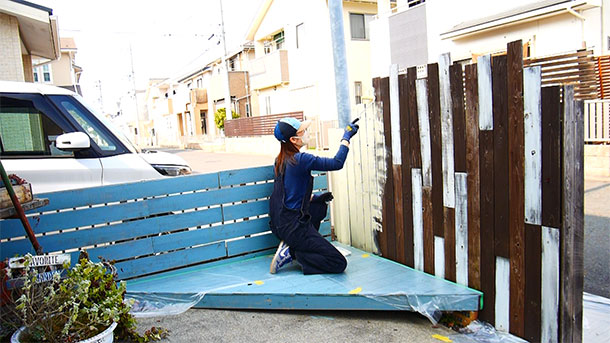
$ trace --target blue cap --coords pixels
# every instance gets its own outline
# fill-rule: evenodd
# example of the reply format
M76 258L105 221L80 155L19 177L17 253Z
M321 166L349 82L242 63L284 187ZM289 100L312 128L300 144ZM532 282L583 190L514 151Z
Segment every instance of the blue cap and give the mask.
M301 126L302 122L294 118L281 118L277 123L274 130L274 134L275 138L281 142L287 142L291 137L295 136L298 130Z

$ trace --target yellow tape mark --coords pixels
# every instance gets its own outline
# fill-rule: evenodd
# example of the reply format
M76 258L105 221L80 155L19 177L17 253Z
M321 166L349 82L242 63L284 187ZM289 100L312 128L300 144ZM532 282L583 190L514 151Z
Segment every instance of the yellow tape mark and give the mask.
M363 253L362 258L367 258L371 255L367 254L364 254Z
M350 291L349 290L349 294L357 294L361 292L363 290L361 289L363 288L359 287L354 289Z
M432 335L432 338L434 338L444 342L452 342L452 340L445 336L439 335L440 334L438 334Z
M260 280L257 280L253 282L257 285L263 285L264 283L264 282Z

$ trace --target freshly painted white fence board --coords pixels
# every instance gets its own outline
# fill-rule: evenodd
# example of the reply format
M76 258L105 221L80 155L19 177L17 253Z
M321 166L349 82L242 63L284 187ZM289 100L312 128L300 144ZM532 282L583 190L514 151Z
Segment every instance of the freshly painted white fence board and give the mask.
M525 160L525 175L524 179L525 187L525 222L531 224L538 225L542 225L542 147L541 88L541 67L524 68L524 126L525 138L524 142L525 146L524 150Z
M424 248L423 225L422 187L422 176L421 169L415 168L412 171L412 207L413 217L414 243L414 265L415 269L422 271L424 270Z
M361 202L362 194L362 176L358 164L361 156L359 143L361 136L361 132L350 140L350 152L347 157L345 164L343 168L347 173L347 177L348 185L347 190L348 198L346 199L348 202L349 214L346 219L349 220L350 242L353 242L355 235L360 242L364 234L364 227L363 227Z
M400 114L399 95L398 72L398 64L392 64L390 67L390 74L389 78L390 88L390 111L391 127L392 163L395 165L401 165L401 154L400 131Z
M449 67L451 63L450 54L446 53L440 56L439 61L439 81L440 99L441 121L442 157L443 191L443 203L445 207L455 208L454 168L454 150L453 127L452 99L451 94L449 72Z
M495 310L495 327L500 331L509 332L509 325L510 293L510 261L506 258L496 256L496 287Z
M427 95L427 79L418 79L416 82L416 93L418 117L420 136L422 171L422 183L423 187L432 187L431 164L431 141L430 132L429 111Z
M351 244L351 236L349 224L349 203L347 200L348 195L347 188L347 180L348 176L345 168L341 169L341 170L330 172L329 176L331 187L331 191L336 201L331 201L331 208L332 214L331 218L337 240L345 244ZM329 129L328 133L330 145L329 143L328 157L336 152L339 147L340 141L343 134L343 129Z
M455 173L455 192L456 196L455 219L455 236L456 268L456 282L468 287L468 220L467 201L468 197L467 190L467 173L463 173Z
M374 107L368 104L360 117L363 124L368 127L359 133L360 148L359 153L361 157L359 165L361 177L362 193L362 205L363 237L363 242L357 244L363 246L365 251L373 251L373 233L372 194L376 189L374 182L373 176L376 171L371 168L372 164L371 157L374 153L373 146L373 135L370 128L375 128L373 119L375 114L373 111Z
M491 55L485 55L483 56L479 56L477 60L478 87L479 105L479 126L480 130L493 130L493 117L492 94L492 85L491 62Z
M435 270L435 276L444 279L445 277L445 258L444 237L434 236L434 252L435 258L434 262Z
M542 226L542 256L541 295L542 302L541 305L541 342L558 342L559 331L558 327L559 307L559 270L560 248L560 237L558 229Z

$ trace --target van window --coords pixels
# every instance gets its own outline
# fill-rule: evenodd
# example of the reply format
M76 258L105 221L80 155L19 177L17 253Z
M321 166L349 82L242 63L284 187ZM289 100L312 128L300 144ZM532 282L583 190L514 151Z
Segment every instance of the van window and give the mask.
M22 155L45 156L74 156L72 152L64 151L57 149L55 145L56 136L66 133L43 113L36 109L31 101L3 97L0 101L0 148L3 156L17 156Z
M75 106L72 102L66 98L57 102L59 106L63 107L90 137L102 151L113 151L117 150L116 145L112 143L112 140L106 135L97 122L93 121L88 115Z

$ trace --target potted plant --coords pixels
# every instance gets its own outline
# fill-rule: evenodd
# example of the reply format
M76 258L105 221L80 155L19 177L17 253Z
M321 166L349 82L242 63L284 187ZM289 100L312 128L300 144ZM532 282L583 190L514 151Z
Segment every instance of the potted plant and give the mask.
M116 273L112 264L105 261L94 264L84 255L72 269L68 269L69 265L64 265L64 270L53 273L51 277L36 268L30 268L31 255L25 256L25 267L18 279L22 285L14 287L9 297L4 297L5 303L1 306L2 328L7 328L17 329L11 337L11 342L112 342L114 336L120 341L146 342L163 338L167 335L167 330L154 327L141 336L136 330L136 320L129 312L132 304L125 301L126 286L124 282L116 282ZM66 276L61 278L62 272Z

